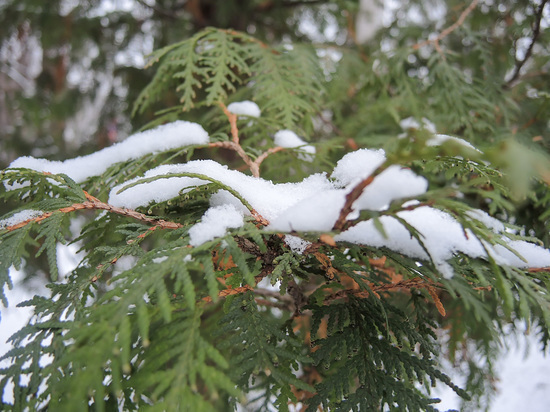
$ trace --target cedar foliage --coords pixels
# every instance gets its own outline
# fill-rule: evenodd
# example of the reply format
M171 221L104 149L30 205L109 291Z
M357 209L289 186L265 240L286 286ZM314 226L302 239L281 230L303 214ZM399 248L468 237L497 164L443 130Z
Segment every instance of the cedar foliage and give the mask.
M494 51L476 28L464 23L457 30L471 42L471 52L466 56L451 52L458 37L449 36L420 47L397 39L392 54L374 50L368 55L359 47L341 48L338 62L318 61L316 50L295 45L270 46L241 31L209 28L153 54L151 61L156 74L138 98L133 111L158 110L150 126L196 113L211 136L211 143L148 155L136 160L114 165L102 175L78 184L65 175L51 175L24 169L4 169L2 198L22 205L4 215L4 220L21 210L40 210L46 214L0 231L0 281L10 286L9 269L24 267L25 261L45 253L49 267L51 297L36 296L22 305L34 307L35 317L11 338L15 348L2 357L13 362L1 371L0 388L13 384L15 405L2 405L6 410L232 410L240 403L257 410L304 408L308 410L437 410L437 401L428 394L436 381L448 385L467 402L485 403L489 393L486 385L499 336L505 328L525 322L546 348L550 335L549 271L526 271L459 254L450 261L456 275L444 278L432 262L408 257L391 250L332 242L332 233L291 233L312 243L303 254L288 249L279 233L265 230L261 217L252 214L244 226L199 246L189 247L189 228L202 218L212 194L228 187L215 180L170 200L127 213L105 204L110 189L158 165L219 156L218 147L230 150L225 162L234 167L251 166L274 146L269 135L285 127L313 136L327 121L341 139L318 141L318 153L312 164L304 162L299 149L274 152L261 165L260 176L278 181L292 181L320 170L329 171L344 150L341 145L385 148L389 163L406 165L429 180L431 189L419 200L453 215L464 228L490 243L503 242L466 212L478 207L505 221L511 230L507 237L537 241L523 232L547 238L548 213L531 220L528 214L545 209L550 199L547 188L547 157L505 136L524 119L516 105L525 103L526 83L509 84L491 55ZM435 149L426 145L431 133L421 128L407 130L407 139L399 138L399 120L410 116L430 118L443 131L464 137L483 147L483 154L449 142ZM441 370L440 358L458 359L473 344L489 362L471 366L465 390L457 387ZM75 242L86 256L62 282L57 276L56 243ZM232 119L224 110L228 102L254 99L263 110L260 119ZM548 108L541 91L531 103L535 119L521 134L548 133L536 120ZM382 212L362 212L355 222L395 215L405 207L401 199ZM75 213L87 221L76 236L68 228ZM180 102L172 107L155 107L174 92ZM232 145L231 122L238 126L240 149ZM410 73L421 68L427 69L427 78ZM481 144L487 136L494 141L489 148ZM131 263L128 269L116 264L123 259ZM423 239L409 226L412 238Z

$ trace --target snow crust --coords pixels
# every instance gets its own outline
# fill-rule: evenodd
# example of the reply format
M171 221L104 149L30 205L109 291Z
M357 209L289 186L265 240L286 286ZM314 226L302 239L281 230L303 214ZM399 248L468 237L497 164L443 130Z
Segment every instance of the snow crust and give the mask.
M113 164L135 159L151 153L156 153L191 145L200 145L208 143L209 137L206 131L198 124L185 121L176 121L146 131L134 134L122 142L103 149L92 154L62 161L52 161L30 157L20 157L10 164L9 168L27 168L42 172L49 172L55 174L64 173L77 182L82 182L90 177L99 175L106 171Z
M247 101L235 102L232 103L227 106L228 111L234 114L239 115L245 115L251 117L259 118L261 114L261 111L257 104L251 101L245 100Z

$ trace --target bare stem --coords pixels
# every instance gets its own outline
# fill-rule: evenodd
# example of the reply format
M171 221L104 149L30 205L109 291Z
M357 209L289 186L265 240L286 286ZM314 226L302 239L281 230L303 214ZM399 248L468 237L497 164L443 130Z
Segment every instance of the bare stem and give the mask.
M536 11L535 16L535 21L533 27L533 32L530 43L522 60L516 60L514 71L511 78L506 82L505 87L508 88L519 78L521 70L524 65L531 56L535 44L540 34L541 22L543 15L544 8L549 0L543 0Z
M59 209L53 212L48 212L34 218L26 220L17 224L7 227L7 231L12 231L25 226L30 223L38 223L48 218L57 212L68 213L78 210L104 210L113 213L133 218L148 224L165 229L177 229L183 227L181 224L160 219L155 219L131 209L117 207L103 202L84 191L87 201L80 203L76 203L64 208Z
M346 225L347 217L351 212L353 204L361 195L366 187L372 183L377 176L381 173L389 166L389 162L387 160L381 165L370 175L357 184L352 190L351 192L346 195L346 200L344 205L340 212L339 216L333 227L333 230L340 231L344 229Z

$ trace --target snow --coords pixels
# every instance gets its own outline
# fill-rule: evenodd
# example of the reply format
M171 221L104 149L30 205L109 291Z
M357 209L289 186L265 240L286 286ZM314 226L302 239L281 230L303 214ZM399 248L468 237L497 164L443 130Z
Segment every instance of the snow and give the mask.
M170 199L209 182L218 182L223 188L211 198L211 208L203 218L208 221L208 233L202 237L193 229L192 244L197 245L213 238L210 232L222 237L228 228L240 227L243 223L242 215L250 215L241 198L271 223L265 229L285 233L300 232L330 232L338 218L348 195L356 185L385 163L386 157L382 150L362 149L345 155L337 164L329 180L325 174L314 174L298 183L277 184L236 171L211 160L199 160L177 165L163 165L149 171L141 178L137 178L116 187L111 191L109 202L116 206L132 208ZM480 210L472 210L466 215L471 219L487 226L500 240L519 253L521 257L502 245L492 245L477 238L471 230L463 228L459 222L446 212L429 206L421 206L410 200L425 193L428 188L428 180L398 165L385 165L386 169L376 176L354 203L348 219L356 219L361 210L385 211L393 201L404 200L403 208L412 207L414 209L398 211L395 216L380 216L379 222L383 230L378 229L373 219L361 222L334 237L336 242L347 242L375 247L385 247L410 257L432 261L442 276L449 278L454 274L448 261L460 253L474 258L493 259L499 264L521 268L550 266L550 252L545 248L525 241L511 240L506 237L504 224ZM287 130L282 139L296 142L297 136ZM418 238L412 236L408 228L399 219L418 231ZM304 246L291 240L293 249L300 250ZM140 179L149 179L156 176L160 179L139 184ZM170 176L174 174L187 174L191 176ZM234 219L237 212L241 218ZM233 194L238 192L240 199Z
M37 210L26 209L16 213L6 219L0 220L0 229L4 229L8 227L16 225L25 221L31 219L38 217L44 214L44 212Z
M273 219L267 229L284 232L301 231L306 231L326 232L331 231L345 203L346 191L333 189L316 193L300 202L290 207Z
M497 361L496 369L498 374L496 383L497 393L489 410L491 412L514 412L525 409L528 404L528 412L547 412L550 401L550 357L546 356L537 349L538 343L533 335L529 335L516 343L514 335L505 337L505 345L510 347ZM33 307L15 307L18 303L31 299L35 294L46 296L50 293L43 283L35 282L31 284L23 283L24 272L17 271L12 268L10 272L14 285L13 289L5 291L11 306L7 308L0 306L0 317L1 321L0 336L0 354L4 354L13 347L6 340L25 325L32 315ZM433 405L440 410L460 409L460 398L449 388L442 384L438 384L431 396L440 398L443 402ZM0 400L6 404L13 404L13 385L8 384ZM460 378L453 369L443 371L456 383ZM58 262L60 267L69 267L72 263L64 261L65 257L60 257ZM9 365L8 360L0 361L0 368ZM298 242L305 242L301 239L287 234L286 238L293 238Z
M428 131L434 134L436 133L436 128L433 122L423 117L419 123L414 117L410 117L404 119L400 121L400 125L403 130L406 131L410 129L414 129L418 130L423 129Z
M191 227L189 231L190 239L190 244L193 246L198 246L206 242L225 235L227 229L241 227L243 223L243 214L232 205L223 205L209 208L206 212L200 222Z
M276 146L287 148L297 148L304 153L301 153L298 157L302 160L308 161L312 161L316 151L315 146L309 145L303 140L294 132L290 130L281 130L276 132L273 138Z
M9 168L27 168L42 172L49 172L55 174L64 173L77 182L82 182L93 176L97 176L104 173L112 164L133 160L151 153L156 153L191 145L202 145L208 143L209 137L206 131L199 124L183 121L176 121L146 131L134 134L122 142L103 149L92 154L63 161L52 161L30 157L20 157L10 164Z
M140 180L175 173L181 173L179 168L174 165L163 165L147 171L144 176L132 179L114 187L110 192L109 203L115 206L134 209L140 206L145 206L152 202L156 203L163 202L176 197L180 194L184 194L199 186L209 183L208 181L196 178L188 177L177 177L158 179L151 182L140 183L139 186L131 187L125 190L122 189Z
M234 114L239 115L243 115L251 117L259 118L261 114L261 110L256 103L246 100L248 101L234 102L227 106L228 111Z
M454 142L459 144L470 149L480 152L479 149L475 148L472 144L465 140L457 137L444 134L436 134L426 142L427 146L439 146L447 142Z
M496 361L495 369L497 376L495 381L496 393L488 410L490 412L513 412L525 410L527 412L547 412L550 401L550 357L546 356L539 348L540 344L534 334L519 336L512 334L503 335L504 350ZM446 385L438 384L431 394L432 397L440 398L442 402L433 405L441 411L460 410L461 399ZM460 387L464 387L465 378L457 371L457 367L448 363L443 371Z
M300 182L278 184L233 170L212 160L197 160L182 164L159 166L138 177L114 187L110 192L109 201L112 205L134 209L138 207L169 200L211 182L219 184L221 189L211 198L211 207L200 222L190 232L192 245L199 245L218 236L223 236L228 229L243 226L243 215L249 215L251 207L271 223L266 229L286 233L295 231L312 232L330 232L339 217L347 196L357 184L380 169L379 173L354 203L347 219L356 219L361 210L385 211L393 201L412 199L425 193L428 188L428 180L399 165L387 165L384 150L361 149L344 156L336 165L330 179L324 174L314 174ZM382 215L378 220L383 230L378 229L373 220L362 221L334 237L335 241L387 248L411 257L431 261L446 278L454 275L448 260L458 254L465 254L474 258L488 259L489 255L499 264L522 268L550 266L550 252L543 247L523 241L507 239L502 223L479 210L470 211L469 217L487 226L510 248L514 249L520 256L501 245L493 245L481 241L446 212L426 206L398 212L395 217ZM11 167L27 167L55 173L66 173L78 182L101 173L114 163L133 159L148 153L153 153L187 145L208 143L208 135L201 126L193 123L178 121L132 136L123 142L90 155L61 162L51 162L41 159L21 158L13 162ZM312 156L316 150L290 130L280 130L274 136L274 143L279 146L303 150L302 155ZM0 223L4 227L38 215L38 211L24 211ZM422 125L410 117L401 122L402 128L423 127L430 130L435 129L427 119L422 119ZM232 108L235 112L252 114L255 104L251 102L236 102ZM407 227L397 219L409 223L418 233L418 239L411 235ZM290 241L298 251L302 248L302 244ZM455 139L447 135L446 140Z
M382 210L387 209L392 201L400 199L422 195L427 191L428 185L428 181L424 178L415 174L410 170L396 165L392 165L385 170L378 176L374 180L364 191L354 204L354 208L361 210Z
M332 188L332 184L324 174L314 174L298 183L291 183L275 184L270 181L253 177L231 169L226 166L211 160L197 160L182 164L160 166L147 172L146 177L160 176L170 173L182 173L202 175L233 189L266 219L270 220L299 201L318 192ZM136 185L126 190L127 194L126 203L115 197L117 191L124 187L126 183L112 189L109 202L116 200L116 206L129 207L129 203L145 206L159 196L153 186ZM165 179L160 179L154 182L168 181L177 187L179 177L169 177ZM185 181L184 185L178 189L185 189L189 181ZM178 190L173 189L173 194Z
M413 116L400 121L400 125L403 130L407 131L411 129L418 130L422 129L430 132L433 136L425 142L427 146L439 146L447 142L453 142L478 152L482 152L466 140L457 137L444 134L437 134L435 124L426 118L422 118L420 123ZM406 137L406 134L403 134L398 137Z
M412 210L397 212L397 217L402 219L413 227L419 232L424 248L416 238L412 237L408 229L397 219L391 216L380 216L379 221L383 228L384 234L377 229L373 220L363 221L334 237L335 241L343 241L376 247L385 247L411 257L426 260L431 259L439 271L446 277L450 277L454 274L447 261L457 253L463 253L475 258L486 257L486 253L482 243L470 230L466 230L453 218L448 214L440 210L424 206Z
M343 158L339 160L331 175L332 178L336 180L339 186L342 187L361 181L369 176L379 167L385 162L386 158L385 154L383 150L362 149L346 154Z

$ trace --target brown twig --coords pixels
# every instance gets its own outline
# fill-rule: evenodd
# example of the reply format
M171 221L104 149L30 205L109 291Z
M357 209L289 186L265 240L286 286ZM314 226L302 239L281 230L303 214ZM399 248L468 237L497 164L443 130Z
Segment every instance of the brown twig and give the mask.
M71 206L65 207L52 212L48 212L34 218L30 219L24 221L6 228L9 232L25 226L30 223L38 223L48 218L57 212L68 213L78 210L104 210L113 213L133 218L148 224L152 224L155 228L159 227L165 229L175 229L183 227L181 224L160 219L152 218L148 216L131 209L117 207L103 202L86 192L83 192L88 200L84 202L72 204Z
M413 45L413 49L417 50L425 45L432 44L438 52L443 55L442 51L440 47L439 42L450 34L458 28L463 24L466 18L475 8L480 0L473 0L469 6L463 11L456 22L442 31L438 36L433 39L429 39L419 43Z
M549 0L543 0L536 11L535 16L535 21L533 27L533 32L530 43L525 54L524 58L518 61L517 59L512 77L505 83L505 88L510 88L512 84L519 78L521 70L528 59L531 57L534 46L540 34L541 24L544 8Z
M403 280L397 282L378 285L371 284L370 288L372 292L378 295L377 292L383 292L395 289L430 288L441 287L441 284L425 280L419 277L416 277L411 279ZM341 290L324 298L324 303L327 304L337 299L353 296L360 298L365 298L369 296L369 292L362 289L349 289ZM437 297L436 306L438 301L442 308L442 304Z
M228 110L224 103L219 102L219 105L228 119L231 129L232 140L230 141L214 142L209 144L209 147L220 147L235 151L238 154L248 167L254 177L259 177L260 175L259 169L262 162L270 155L285 149L281 147L276 147L268 149L267 151L263 153L254 161L247 155L240 143L239 132L237 125L237 116Z
M381 165L373 172L366 178L361 181L353 188L351 192L346 195L346 200L344 205L340 212L339 216L334 225L333 228L334 231L341 231L346 227L347 216L351 213L353 204L361 195L364 189L373 182L376 177L380 174L389 166L389 162L387 160Z
M257 157L252 166L251 169L252 174L257 173L257 176L259 176L259 168L262 162L270 155L278 152L284 150L284 148L279 146L277 146L269 149L261 154L261 155Z

